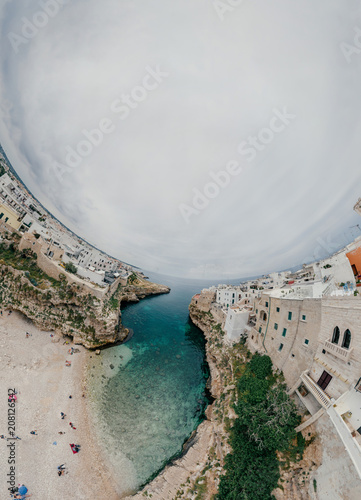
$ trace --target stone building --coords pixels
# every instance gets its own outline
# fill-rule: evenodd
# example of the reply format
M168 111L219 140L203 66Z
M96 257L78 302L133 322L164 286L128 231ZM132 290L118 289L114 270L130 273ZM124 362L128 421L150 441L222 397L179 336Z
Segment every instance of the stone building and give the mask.
M291 386L298 380L300 374L310 368L318 346L318 337L321 321L321 298L293 298L290 292L284 298L276 291L262 294L261 298L255 301L256 324L251 330L248 337L248 344L251 351L260 351L267 354L271 357L274 366L283 371L287 384Z
M216 299L216 290L215 288L212 288L208 289L204 289L201 294L196 294L192 299L200 310L206 312L210 311L211 305Z
M285 293L280 297L280 290L263 294L255 303L256 323L249 333L247 343L252 352L257 351L269 355L275 367L282 371L291 393L296 391L312 415L322 408L328 409L332 403L349 391L353 391L361 377L361 299L359 295L330 296L324 295L318 298L295 298L294 293ZM306 396L302 398L302 390Z
M318 337L318 346L309 374L330 398L337 399L345 392L355 385L361 376L361 298L357 297L327 297L322 300L321 326Z

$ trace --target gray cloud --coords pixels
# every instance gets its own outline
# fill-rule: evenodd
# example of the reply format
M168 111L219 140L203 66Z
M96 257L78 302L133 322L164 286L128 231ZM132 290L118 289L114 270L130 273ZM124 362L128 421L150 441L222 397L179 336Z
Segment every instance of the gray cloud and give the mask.
M353 43L354 26L361 26L360 9L356 1L349 2L347 10L341 0L293 3L284 0L247 2L226 14L222 23L210 1L154 2L71 0L15 53L8 38L9 32L21 34L23 16L30 20L41 10L40 3L27 1L4 3L0 12L2 41L0 93L1 103L0 138L15 168L33 193L62 221L91 242L122 259L150 270L185 276L213 277L250 275L292 265L323 251L317 239L345 241L352 236L349 228L358 219L351 209L360 192L360 102L358 98L361 72L361 55L353 54L349 63L340 49L341 42ZM178 207L182 203L192 206L194 189L202 190L212 180L209 173L223 171L230 160L236 160L245 168L197 215L191 216L187 225ZM66 170L60 181L54 170L54 162L64 164L68 145L75 149L84 136L82 131L96 129L103 118L111 119L115 129L76 168ZM250 162L239 153L239 144L269 126L275 110L285 108L296 117ZM170 75L122 120L111 109L112 103L141 84L148 68L158 67Z

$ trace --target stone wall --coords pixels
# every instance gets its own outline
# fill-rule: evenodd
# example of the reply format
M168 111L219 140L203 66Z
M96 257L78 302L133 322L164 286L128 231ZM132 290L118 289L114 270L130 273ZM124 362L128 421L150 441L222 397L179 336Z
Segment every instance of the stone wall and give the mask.
M48 275L54 279L59 280L61 274L66 276L67 280L70 284L74 283L82 287L82 288L85 293L89 293L100 299L104 298L110 287L98 288L89 283L86 282L74 274L67 272L63 267L59 265L59 262L48 258L43 251L49 247L40 236L37 240L33 234L25 233L22 237L19 244L19 251L28 248L32 250L37 256L37 266Z
M324 369L333 377L325 391L329 396L336 399L358 381L361 375L361 298L357 297L327 297L322 300L322 318L319 339L319 344L311 370L310 375L316 381L319 379ZM349 329L351 333L350 356L348 360L340 359L325 349L325 341L331 341L334 329L337 325L340 330L340 339L338 345L341 346L342 341L345 330Z
M202 311L206 312L210 311L211 305L216 299L216 292L214 291L210 291L206 290L208 291L201 291L203 292L196 297L195 302L197 304L197 308Z
M308 299L299 300L269 297L265 294L256 301L257 317L256 325L249 334L248 345L252 352L258 351L268 354L271 358L274 366L283 371L287 385L291 387L296 383L302 372L310 370L310 376L317 382L325 369L333 378L324 392L336 399L358 381L361 376L361 297L327 297L320 299ZM332 334L336 325L340 330L340 337L339 346L341 346L343 336L346 329L351 331L350 359L342 359L326 349L325 342L332 340ZM292 320L288 319L288 312L292 312ZM261 319L264 313L267 315L266 320ZM282 335L285 327L286 333Z
M254 337L253 341L258 347L263 346L265 351L271 358L274 365L279 369L283 371L287 384L291 386L296 382L302 372L310 368L318 346L318 337L321 320L321 299L305 299L301 300L277 298L264 295L256 301L258 313L256 326L251 333ZM268 315L266 320L261 319L263 311ZM293 317L288 320L290 311ZM261 327L263 333L258 333Z

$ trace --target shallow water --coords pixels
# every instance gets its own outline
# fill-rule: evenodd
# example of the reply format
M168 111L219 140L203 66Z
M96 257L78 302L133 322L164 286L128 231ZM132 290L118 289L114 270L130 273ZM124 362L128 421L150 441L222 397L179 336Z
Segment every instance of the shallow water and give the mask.
M103 350L100 356L92 356L88 372L89 387L94 418L101 442L114 469L114 473L119 486L119 493L133 492L150 479L175 455L180 453L184 442L204 417L204 411L208 403L205 386L209 373L205 362L204 339L202 332L191 323L188 317L188 308L192 295L208 284L167 278L158 276L156 280L173 288L170 294L148 298L124 308L122 312L122 324L134 330L134 336L126 344Z

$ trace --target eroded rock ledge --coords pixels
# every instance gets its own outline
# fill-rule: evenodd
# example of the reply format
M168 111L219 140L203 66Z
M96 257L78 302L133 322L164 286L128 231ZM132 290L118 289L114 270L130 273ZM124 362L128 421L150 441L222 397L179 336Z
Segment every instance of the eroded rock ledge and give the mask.
M167 293L171 290L165 286L149 282L133 273L131 283L119 286L113 294L108 294L101 298L94 296L76 283L69 283L64 275L58 280L49 277L36 266L36 257L30 252L21 253L14 249L3 248L0 254L0 301L2 309L17 310L33 321L36 326L43 330L52 330L59 334L71 336L76 344L83 344L86 348L93 349L109 344L113 344L125 340L130 332L122 325L120 306L123 301L136 301L147 296ZM9 261L14 265L9 265Z

